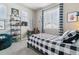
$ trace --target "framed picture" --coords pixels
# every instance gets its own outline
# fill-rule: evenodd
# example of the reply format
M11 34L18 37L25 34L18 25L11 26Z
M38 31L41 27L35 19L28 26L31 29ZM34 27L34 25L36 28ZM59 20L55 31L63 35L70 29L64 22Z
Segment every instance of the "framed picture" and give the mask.
M0 30L4 30L5 28L5 21L1 20L0 21Z
M77 12L71 12L69 13L68 14L68 22L76 22L78 20L77 17Z
M27 21L28 19L28 12L24 10L23 9L20 13L21 19L21 21Z
M15 16L18 16L19 14L19 10L14 8L11 8L11 14Z

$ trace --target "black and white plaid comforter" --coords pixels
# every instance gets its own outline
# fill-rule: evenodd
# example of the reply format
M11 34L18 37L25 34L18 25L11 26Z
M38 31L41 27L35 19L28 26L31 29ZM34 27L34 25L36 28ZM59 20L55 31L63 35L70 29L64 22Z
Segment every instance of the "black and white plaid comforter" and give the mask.
M27 43L32 46L39 50L40 51L42 51L40 52L46 55L79 55L79 47L76 46L72 44L62 43L61 43L58 41L54 41L52 40L54 39L58 37L56 36L52 36L48 35L50 36L43 34L45 35L39 36L41 35L34 35L30 36ZM48 36L48 37L47 38L47 36ZM50 38L49 39L49 37L50 37ZM53 38L53 39L52 39L52 38Z

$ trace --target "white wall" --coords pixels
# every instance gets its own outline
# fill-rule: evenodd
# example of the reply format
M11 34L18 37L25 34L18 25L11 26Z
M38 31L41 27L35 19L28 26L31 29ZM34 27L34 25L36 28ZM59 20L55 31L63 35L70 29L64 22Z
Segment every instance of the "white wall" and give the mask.
M42 32L41 28L42 30L41 26L42 28L42 11L41 10L37 10L36 13L35 24L36 24L35 27L39 27L37 28L41 31L39 32Z
M79 18L78 16L78 21L76 22L70 22L72 23L67 22L68 18L67 17L68 12L72 12L77 11L79 12L79 3L64 3L64 9L63 7L64 11L64 32L68 30L79 30ZM37 20L36 24L39 29L41 29L41 22L40 21L41 19L40 14L41 16L41 11L39 9L37 12L37 16L36 20ZM47 30L46 31L47 33L51 33L54 34L51 32L55 32L56 31L50 30L51 31ZM56 5L56 4L55 3L55 5ZM52 4L52 6L53 6L53 5ZM46 6L46 8L47 8L47 7ZM43 7L43 9L44 9L44 8Z
M59 4L54 3L56 4L52 4L48 6L43 8L36 11L36 19L34 20L36 20L35 24L36 22L36 27L38 27L41 32L42 30L42 20L41 22L42 16L42 10L45 9L43 10L52 8L57 5ZM56 30L55 32L56 28L55 30L48 29L46 29L45 32L51 34L56 34L56 36L58 32Z
M9 21L4 24L6 25L5 28L6 26L5 30L0 30L0 33L4 33L9 30L10 30L10 26L9 22L11 13L11 8L15 8L19 10L20 14L22 10L29 12L28 13L28 20L30 20L31 25L30 26L31 30L33 26L32 22L34 19L34 11L33 10L28 8L23 5L14 3L4 3L3 6L4 4L7 8L7 20ZM21 32L22 30L22 34L27 31L27 26L25 30L25 26L23 29L23 26ZM8 22L8 26L7 24Z
M7 8L7 22L5 22L5 26L6 24L5 29L6 30L0 30L0 33L4 33L8 31L9 31L10 27L9 24L9 20L11 12L11 8L14 8L19 9L20 12L23 10L27 11L29 16L28 15L29 20L33 22L31 26L30 25L31 29L33 27L38 27L41 32L41 24L42 26L41 21L41 16L42 12L41 14L41 9L40 9L36 11L35 9L35 11L24 6L20 4L10 3L11 4L7 3L3 3L3 6L4 4ZM79 20L76 22L68 23L67 20L67 14L68 12L79 11L79 3L65 3L64 6L64 31L66 31L70 29L70 30L73 29L79 29ZM25 30L22 26L22 33L26 32L28 30ZM47 7L43 7L45 8L41 8L44 9L49 8ZM52 5L50 6L55 6L56 4ZM47 32L49 32L48 29ZM24 30L23 31L23 29L24 29ZM50 32L51 32L51 31L50 30Z

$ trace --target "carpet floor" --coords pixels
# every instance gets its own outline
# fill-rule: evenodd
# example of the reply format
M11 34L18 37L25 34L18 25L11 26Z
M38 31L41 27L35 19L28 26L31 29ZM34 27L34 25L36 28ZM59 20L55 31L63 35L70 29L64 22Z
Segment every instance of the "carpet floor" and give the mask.
M27 48L26 40L25 40L18 42L14 43L8 48L0 51L0 55L40 55L40 54L29 48Z

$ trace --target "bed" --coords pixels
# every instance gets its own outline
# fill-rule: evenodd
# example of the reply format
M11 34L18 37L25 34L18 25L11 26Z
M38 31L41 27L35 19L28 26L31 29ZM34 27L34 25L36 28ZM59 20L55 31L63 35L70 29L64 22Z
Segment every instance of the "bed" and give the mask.
M30 36L27 42L28 48L31 47L38 51L42 54L47 55L79 55L79 47L73 44L66 43L62 43L60 40L58 41L55 40L57 39L61 39L61 36L57 36L51 35L45 33L41 33L39 34L34 34Z

